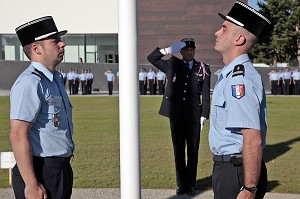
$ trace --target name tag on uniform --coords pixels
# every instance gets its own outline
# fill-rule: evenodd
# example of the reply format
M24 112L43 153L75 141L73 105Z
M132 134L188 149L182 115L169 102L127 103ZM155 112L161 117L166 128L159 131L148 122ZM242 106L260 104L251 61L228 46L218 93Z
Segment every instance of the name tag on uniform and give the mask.
M49 103L50 106L54 106L61 107L62 99L63 98L59 96L55 96L51 95L48 103Z

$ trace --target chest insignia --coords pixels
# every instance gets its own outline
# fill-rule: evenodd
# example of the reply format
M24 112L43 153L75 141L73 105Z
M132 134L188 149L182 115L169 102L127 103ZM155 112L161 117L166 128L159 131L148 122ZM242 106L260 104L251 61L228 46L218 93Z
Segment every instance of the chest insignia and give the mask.
M232 90L232 96L238 99L239 99L245 96L245 85L243 84L239 84L237 85L233 85L231 86Z
M59 119L58 114L54 114L52 120L54 127L58 127L59 123L60 123Z

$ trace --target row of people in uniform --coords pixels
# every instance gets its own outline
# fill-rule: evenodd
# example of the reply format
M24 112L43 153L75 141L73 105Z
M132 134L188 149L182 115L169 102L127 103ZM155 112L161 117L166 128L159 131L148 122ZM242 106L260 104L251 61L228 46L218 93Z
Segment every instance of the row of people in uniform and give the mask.
M275 69L268 73L271 87L271 93L274 95L280 94L287 95L299 95L300 93L300 73L298 68L291 70L288 68L286 68L282 70Z
M69 95L74 95L78 94L79 90L79 85L82 92L82 95L90 94L92 93L93 75L93 74L90 69L82 69L81 73L79 74L77 69L70 68L69 72L66 75L62 69L58 69L58 72L60 72L62 76L64 83L64 87L66 84L66 82L68 82L69 90Z
M157 85L158 87L158 93L159 95L163 95L165 91L166 82L167 82L166 74L159 70L158 70L157 74L154 69L150 68L148 73L145 68L140 68L139 77L139 89L140 95L146 95L147 93L148 88L149 90L149 94L151 95L155 95L157 92Z

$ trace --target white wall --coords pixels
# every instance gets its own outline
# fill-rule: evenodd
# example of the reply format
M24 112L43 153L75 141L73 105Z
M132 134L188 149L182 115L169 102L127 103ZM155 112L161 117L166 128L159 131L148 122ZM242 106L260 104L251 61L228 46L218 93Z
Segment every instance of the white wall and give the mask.
M118 33L118 0L1 0L0 19L0 33L7 34L15 33L15 28L27 22L37 18L49 15L53 17L59 31L60 30L68 30L70 34L83 33Z

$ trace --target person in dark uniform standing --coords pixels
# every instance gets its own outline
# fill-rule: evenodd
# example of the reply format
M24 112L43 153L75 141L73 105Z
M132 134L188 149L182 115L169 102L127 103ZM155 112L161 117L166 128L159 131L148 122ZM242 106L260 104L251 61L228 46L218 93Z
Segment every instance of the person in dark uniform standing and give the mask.
M219 77L214 88L212 99L209 138L209 142L210 148L213 154L213 163L212 185L215 199L255 199L262 199L266 193L267 187L267 171L266 166L263 160L263 152L266 142L267 123L266 112L266 96L262 79L260 75L253 66L248 54L249 50L255 45L263 31L271 22L256 10L240 1L237 1L226 16L219 13L219 16L225 20L220 28L215 34L216 40L214 49L221 53L225 65L220 72Z
M58 31L52 17L46 16L26 23L16 28L16 32L23 47L23 51L31 62L29 66L16 80L11 90L10 99L10 124L11 128L10 133L10 138L14 155L16 160L16 164L13 169L13 190L17 199L33 198L46 199L71 199L73 180L73 172L70 163L74 151L72 113L72 106L64 86L63 81L60 75L55 69L59 63L63 60L65 43L61 40L61 36L67 33L67 31Z
M177 187L176 194L181 195L185 193L189 195L195 195L194 187L196 182L198 158L198 154L201 128L209 117L210 103L210 78L211 74L209 65L202 62L199 62L194 59L195 51L195 41L191 38L186 38L167 48L156 48L147 58L151 64L152 64L167 75L168 82L159 112L160 114L169 118L175 159L176 175ZM178 53L179 51L182 56L182 60L174 56L167 60L161 59L168 54ZM187 156L186 158L185 151L187 147Z

